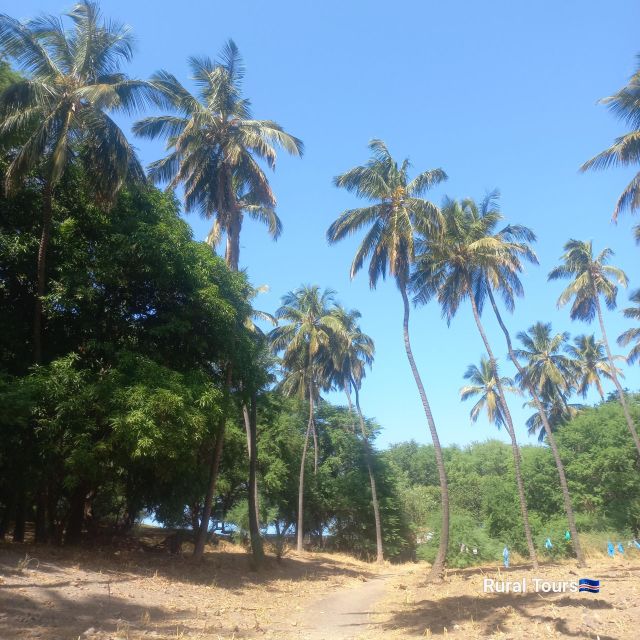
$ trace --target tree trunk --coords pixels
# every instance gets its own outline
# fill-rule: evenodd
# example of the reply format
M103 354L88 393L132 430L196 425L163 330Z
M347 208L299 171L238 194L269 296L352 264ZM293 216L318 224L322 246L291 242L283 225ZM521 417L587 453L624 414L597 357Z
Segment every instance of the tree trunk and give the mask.
M209 522L211 517L213 502L215 495L220 463L222 455L227 414L232 378L232 365L228 363L226 369L226 374L222 414L213 452L210 461L210 470L208 487L203 508L202 517L195 545L194 546L193 556L195 560L201 560L203 555L207 537Z
M546 413L534 386L529 382L524 370L517 359L513 350L510 334L503 321L490 287L487 291L493 309L499 324L505 336L509 355L511 360L521 376L533 400L543 424L558 472L566 515L579 567L586 567L586 562L581 548L564 468Z
M313 422L313 414L314 406L312 389L310 389L309 404L309 419L303 449L299 477L298 513L297 526L297 545L296 549L300 554L303 550L304 526L304 478L306 458L310 433L311 433Z
M600 302L598 297L596 296L595 300L600 327L605 348L611 369L611 376L617 391L619 398L627 424L639 454L640 454L640 440L628 407L623 389L618 379L615 363L609 344L605 328Z
M65 545L75 545L80 543L81 539L84 520L86 491L83 486L79 486L73 492L70 498L70 505L64 539Z
M442 522L439 548L430 573L430 579L442 579L444 572L444 567L448 545L449 533L449 499L447 478L442 451L439 438L424 387L414 359L410 342L409 325L410 308L405 282L398 282L404 305L403 326L405 349L412 373L419 392L434 447L441 491Z
M256 394L252 392L250 406L250 411L248 411L246 405L243 405L243 414L245 418L245 425L247 428L249 455L249 473L248 504L249 526L251 545L253 557L253 561L255 568L260 568L264 559L264 554L259 524L257 481L257 401Z
M15 516L13 534L12 538L14 542L20 543L24 542L25 534L26 512L27 507L26 502L26 494L24 489L22 486L18 491L15 502L14 512Z
M42 485L38 489L36 497L35 529L35 543L43 543L47 542L46 507L47 503L46 498L46 492Z
M511 441L511 445L514 462L514 469L516 477L520 507L529 555L533 565L533 569L537 570L539 566L530 525L524 485L521 468L521 457L513 423L498 370L497 363L483 326L474 296L469 283L467 283L474 318L489 358L492 372L496 380L500 402L504 411L507 428Z
M359 392L358 388L352 380L355 393L357 411L359 419L361 433L365 450L365 456L370 482L376 534L376 561L379 565L384 562L381 520L375 477L373 469L371 446L366 431L364 419L359 400ZM350 397L348 394L349 405L351 405Z
M46 181L43 190L42 213L42 228L37 259L37 275L36 296L34 310L32 343L33 351L33 359L35 364L40 364L42 360L42 334L43 304L42 299L46 292L46 264L47 252L50 239L52 222L52 184L48 181Z

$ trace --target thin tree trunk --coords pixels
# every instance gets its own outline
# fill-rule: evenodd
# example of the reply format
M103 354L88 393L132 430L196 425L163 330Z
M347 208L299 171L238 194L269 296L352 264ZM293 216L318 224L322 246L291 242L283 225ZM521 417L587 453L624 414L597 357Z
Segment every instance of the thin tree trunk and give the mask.
M363 413L361 410L359 398L359 391L356 385L352 382L355 393L356 405L359 421L361 433L365 450L365 456L370 482L376 534L376 551L377 549L376 561L379 565L384 562L382 533L381 520L375 477L373 469L371 446L366 431ZM349 405L351 406L350 394L348 395Z
M33 359L35 364L40 364L42 360L42 331L43 309L43 297L46 292L46 261L48 248L50 240L52 221L52 187L49 181L46 181L43 190L42 213L42 228L37 259L37 275L36 296L34 309L32 342L33 352Z
M441 491L442 522L439 548L430 573L430 579L442 579L444 572L444 567L448 545L449 533L449 499L447 478L442 451L436 427L422 381L414 359L410 342L409 327L410 306L404 281L398 283L404 306L403 327L405 349L412 373L419 392L434 447Z
M213 452L210 461L210 470L208 487L203 508L202 517L193 553L194 560L201 560L203 556L216 488L223 448L227 413L229 402L230 390L232 378L232 366L228 362L226 370L226 374L223 405L223 409L218 431Z
M248 416L249 456L249 477L248 502L249 528L254 567L259 569L262 564L264 559L264 554L262 540L260 534L257 495L257 404L255 392L251 394L250 411L247 411L246 404L243 408L243 413Z
M257 430L255 435L256 439L256 447L252 448L252 432L253 426L251 422L251 416L249 408L246 403L243 402L242 407L243 418L247 439L247 448L250 464L251 465L252 458L255 458L256 472L256 478L253 484L253 496L254 509L256 516L256 520L259 529L260 524L259 499L257 477ZM250 478L249 483L249 490L251 491L252 482ZM251 401L253 403L253 397Z
M611 378L615 385L627 424L639 454L640 454L640 440L628 407L623 389L617 377L615 362L610 348L605 328L600 302L598 297L595 298L599 322L604 344L611 369Z
M297 552L301 553L303 550L304 526L304 480L306 457L309 439L313 423L313 408L314 406L312 389L310 389L309 406L309 419L303 449L299 477L298 511L297 528Z
M493 309L499 324L505 336L509 355L511 360L521 376L533 400L543 424L558 472L566 515L571 536L579 567L586 567L586 562L581 547L576 525L564 468L546 413L534 386L529 382L525 372L516 357L513 349L510 335L498 309L491 289L487 289L488 295Z
M497 363L484 329L473 293L468 284L468 290L475 321L489 357L492 373L495 377L500 400L504 413L508 432L510 437L521 512L529 555L533 565L533 569L538 569L538 560L532 536L521 468L521 456L512 419L498 371Z

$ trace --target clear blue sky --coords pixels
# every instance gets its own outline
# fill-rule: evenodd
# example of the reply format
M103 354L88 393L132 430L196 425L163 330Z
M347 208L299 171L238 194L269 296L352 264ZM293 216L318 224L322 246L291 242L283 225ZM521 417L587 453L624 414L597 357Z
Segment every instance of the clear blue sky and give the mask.
M411 438L429 442L421 406L405 357L401 332L401 299L390 280L371 292L364 273L351 283L347 274L357 240L328 247L324 231L340 212L357 201L332 186L331 177L368 159L367 140L382 137L397 158L410 157L416 171L441 166L451 178L431 196L438 203L443 195L481 197L487 189L501 188L503 210L508 219L534 228L541 267L529 269L524 278L526 295L508 321L514 333L538 320L553 321L554 329L582 333L591 328L569 321L568 312L554 307L562 284L546 282L546 274L555 265L567 238L593 239L597 250L607 245L616 251L615 262L629 273L631 289L640 287L639 248L634 244L630 228L640 220L626 215L616 227L609 222L614 202L633 173L626 170L578 175L579 164L610 144L625 128L595 101L621 87L634 70L640 7L635 0L515 2L511 0L477 2L300 0L225 2L214 1L144 2L104 0L104 14L132 25L138 40L137 56L127 72L142 78L163 67L187 81L186 57L195 53L215 56L227 38L236 40L247 66L245 89L257 117L274 119L306 143L304 159L280 158L272 181L285 231L279 242L271 243L262 227L247 222L243 231L241 261L255 284L268 284L272 290L257 300L262 309L274 311L282 294L304 282L335 288L342 302L363 312L362 326L376 341L376 362L362 389L362 408L384 427L378 445ZM494 436L496 430L483 420L472 426L468 416L471 403L462 406L457 396L467 364L478 361L483 349L468 309L463 309L448 329L435 305L414 311L412 325L414 349L443 443L463 443ZM8 5L4 0L2 10L23 19L41 12L59 13L73 5L70 0L26 0ZM531 411L521 409L521 398L511 402L520 441L532 442L521 423ZM137 143L146 164L163 153L160 144ZM485 321L498 354L505 355L502 337L488 313ZM612 339L627 326L617 311L606 315ZM189 216L196 238L204 239L209 223ZM625 370L628 387L640 388L640 367Z

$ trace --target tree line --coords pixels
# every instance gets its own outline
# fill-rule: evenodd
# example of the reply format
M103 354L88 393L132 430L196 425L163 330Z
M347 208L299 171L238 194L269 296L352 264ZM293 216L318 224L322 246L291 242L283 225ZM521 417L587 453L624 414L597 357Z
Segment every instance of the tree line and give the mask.
M274 166L278 150L301 157L304 144L273 120L256 120L242 91L243 63L235 43L228 41L217 59L190 57L195 94L164 69L145 80L128 77L121 69L134 55L129 28L103 18L95 1L78 2L65 21L48 15L24 23L0 14L0 51L16 68L1 67L0 132L3 178L0 278L3 427L7 432L2 460L3 528L14 522L14 539L23 540L26 519L34 521L36 540L78 541L84 528L106 518L129 528L144 509L172 514L166 522L187 518L195 532L195 557L202 557L212 515L232 508L229 478L246 463L247 524L255 563L263 558L261 527L266 522L257 477L267 486L272 472L260 461L265 421L275 402L297 417L305 404L306 417L298 448L275 455L272 466L299 454L297 474L289 466L286 484L297 476L296 529L298 550L313 520L320 535L338 521L335 513L319 523L308 506L310 488L321 477L323 443L318 423L327 390L342 390L347 402L343 420L369 497L377 561L383 561L386 532L403 530L402 518L380 499L382 457L373 449L373 432L361 409L359 391L374 356L374 341L359 328L360 314L337 303L334 291L307 284L285 295L274 317L253 307L258 292L239 269L241 231L246 217L264 224L273 240L283 231L265 169ZM510 313L525 290L520 278L524 263L537 263L532 229L503 221L497 190L478 201L445 199L440 207L427 199L428 191L448 178L439 167L411 177L409 161L397 162L381 140L371 141L369 162L336 176L334 185L358 195L367 205L342 212L326 232L331 244L353 234L365 234L351 265L352 278L366 266L372 289L389 274L403 299L403 341L432 440L438 479L441 526L431 576L441 576L449 545L450 488L444 451L411 345L409 327L411 308L436 300L448 321L468 303L487 357L469 368L462 398L480 395L471 418L483 410L509 434L518 504L528 555L538 565L520 448L506 395L518 385L536 411L527 426L543 434L552 454L575 556L584 563L565 466L554 431L580 410L568 400L594 385L603 397L601 378L613 382L630 437L640 454L636 410L622 386L601 308L615 309L619 287L627 285L627 275L609 263L611 249L595 252L591 243L571 239L550 278L570 280L557 305L571 305L570 318L598 322L600 336L579 336L570 347L543 322L516 336L522 345L515 348L499 303ZM144 171L128 138L112 118L116 113L138 116L152 107L165 114L140 118L133 126L134 136L166 140L167 154ZM637 163L636 129L584 165L585 169ZM517 380L502 376L482 318L487 304L501 329ZM609 101L612 111L637 128L640 71ZM196 243L179 215L178 192L186 213L197 212L213 222L207 243ZM637 175L618 201L614 214L640 206L640 179ZM640 329L631 328L618 338L632 365L640 352ZM277 516L271 524L287 530L294 520ZM224 261L212 251L225 240ZM629 307L624 316L637 320L639 308Z

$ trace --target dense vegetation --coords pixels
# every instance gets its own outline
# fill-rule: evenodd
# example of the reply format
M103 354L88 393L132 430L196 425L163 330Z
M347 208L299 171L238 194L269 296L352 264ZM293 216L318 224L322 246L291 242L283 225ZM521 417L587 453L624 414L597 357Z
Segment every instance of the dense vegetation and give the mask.
M505 544L536 561L539 554L583 556L578 531L633 537L640 535L639 399L622 389L600 301L613 311L628 276L609 263L610 249L596 254L590 242L570 240L552 278L570 280L557 304L571 304L571 319L598 320L600 333L573 338L541 321L512 338L499 306L510 312L525 289L520 279L524 262L537 263L532 229L504 222L497 191L479 201L446 199L440 207L426 199L429 188L448 179L442 168L411 175L409 162L396 162L382 140L370 142L370 160L339 175L334 183L366 200L366 206L342 212L326 233L331 242L365 231L351 268L352 277L367 265L371 288L388 275L394 279L402 299L404 345L434 445L398 444L383 452L373 448L379 426L364 416L359 393L375 355L374 341L361 330L359 312L341 306L334 291L309 284L287 293L273 316L253 308L258 291L240 268L240 234L245 217L264 224L274 239L283 231L265 170L275 164L277 149L301 156L303 144L272 120L254 120L241 90L242 61L232 41L217 60L189 60L200 91L194 96L170 72L160 71L147 81L127 78L120 69L132 56L128 30L102 18L95 2L80 2L72 11L72 29L44 17L26 25L0 14L0 46L16 69L0 65L0 170L4 187L0 202L0 531L22 542L30 525L37 541L70 544L127 532L144 517L192 531L196 557L202 554L211 522L232 522L235 534L247 537L257 565L263 556L262 541L267 533L279 546L295 532L297 545L329 546L373 559L425 557L439 575L446 561L459 565L497 558ZM410 341L410 308L436 300L447 319L464 310L472 313L487 357L469 367L461 399L473 399L472 420L483 412L509 435L510 446L496 441L443 449ZM136 136L166 138L168 154L144 173L126 136L109 113L141 114L151 104L171 113L143 118L133 126ZM545 446L519 446L509 407L511 392L522 394L535 412L527 424ZM499 320L516 379L500 375L494 346L487 340L482 315L485 308ZM184 212L197 211L213 222L208 243L195 242L177 196L184 196ZM619 338L632 366L638 358L638 329L634 325ZM591 409L572 401L595 387L603 402ZM637 207L638 189L631 184L615 211ZM324 397L329 390L344 393L345 406L330 405ZM638 95L638 74L618 100ZM618 149L585 166L611 163ZM613 383L616 395L605 400L604 383ZM226 239L224 259L214 253L222 237ZM638 310L630 306L624 316L637 321Z

